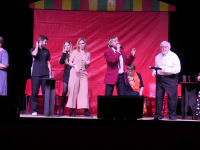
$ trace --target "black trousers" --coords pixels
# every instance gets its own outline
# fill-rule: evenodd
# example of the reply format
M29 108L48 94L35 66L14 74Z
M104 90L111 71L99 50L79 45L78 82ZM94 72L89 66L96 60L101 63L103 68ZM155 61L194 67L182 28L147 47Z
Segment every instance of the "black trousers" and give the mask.
M123 74L119 74L118 77L116 85L118 95L124 95L124 88L125 84L124 79L124 72ZM106 84L105 91L105 95L108 96L112 96L114 88L115 85Z
M163 102L165 91L167 92L168 98L167 105L168 103L168 116L171 117L175 117L176 115L176 109L178 101L178 95L177 91L178 85L178 75L176 74L172 74L174 75L162 76L158 75L157 78L157 94L156 109L155 116L162 116L162 110Z
M47 79L50 77L48 76L31 76L32 91L31 100L31 113L36 112L38 112L38 94L40 86L41 84L42 88L43 102L43 110L44 112L44 107L45 91L45 82L47 81L43 80L43 78Z

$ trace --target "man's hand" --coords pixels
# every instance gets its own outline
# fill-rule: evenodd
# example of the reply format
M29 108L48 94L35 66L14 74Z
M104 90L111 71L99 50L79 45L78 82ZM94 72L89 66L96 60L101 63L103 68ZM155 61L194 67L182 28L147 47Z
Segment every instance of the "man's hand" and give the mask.
M36 47L38 47L39 41L36 41Z
M135 56L136 49L134 48L132 48L131 55L134 56Z
M200 76L199 77L198 75L197 80L200 81Z
M117 50L115 51L120 52L120 46L122 45L118 44L117 45Z
M153 71L152 74L153 78L154 77L156 76L156 72Z
M165 68L163 68L159 71L162 73L166 72L165 71Z

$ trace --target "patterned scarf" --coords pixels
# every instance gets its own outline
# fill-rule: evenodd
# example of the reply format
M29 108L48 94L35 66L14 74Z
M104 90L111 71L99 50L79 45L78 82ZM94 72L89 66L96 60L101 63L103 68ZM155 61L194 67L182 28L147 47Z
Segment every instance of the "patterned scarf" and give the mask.
M134 72L133 76L129 76L128 74L128 80L130 85L134 92L135 91L140 92L140 81L138 76L136 72Z

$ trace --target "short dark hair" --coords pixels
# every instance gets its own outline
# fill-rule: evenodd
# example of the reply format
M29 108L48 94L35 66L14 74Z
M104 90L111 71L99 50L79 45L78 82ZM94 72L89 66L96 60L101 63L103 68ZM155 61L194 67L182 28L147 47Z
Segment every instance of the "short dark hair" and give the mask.
M128 66L127 65L127 70L135 70L135 66L136 65L132 64Z
M3 45L4 40L3 37L0 36L0 43Z
M45 40L49 40L48 39L46 36L42 35L41 34L38 38L38 41L42 40L41 41Z

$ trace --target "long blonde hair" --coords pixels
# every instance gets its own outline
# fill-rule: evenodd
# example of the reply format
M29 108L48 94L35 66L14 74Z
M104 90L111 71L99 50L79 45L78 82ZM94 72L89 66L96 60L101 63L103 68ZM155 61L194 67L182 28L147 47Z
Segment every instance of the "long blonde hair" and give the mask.
M83 40L85 44L85 52L87 52L87 43L85 38L84 37L80 37L77 42L76 48L80 53L80 48L79 43L82 39Z
M74 49L73 50L73 46L71 42L69 41L65 41L63 45L63 50L65 47L66 42L67 43L71 46L70 47L69 53L66 53L65 62L65 64L69 64L69 60L68 56L69 58ZM68 59L67 60L67 58L68 58Z

